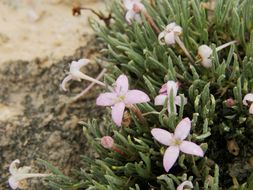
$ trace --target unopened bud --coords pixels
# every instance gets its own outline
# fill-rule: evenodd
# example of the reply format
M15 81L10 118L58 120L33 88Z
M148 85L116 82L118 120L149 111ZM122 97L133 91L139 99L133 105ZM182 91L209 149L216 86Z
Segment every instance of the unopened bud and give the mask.
M225 102L226 106L230 108L234 106L235 104L235 100L231 98L227 99Z
M101 144L104 148L108 149L112 149L114 146L114 141L112 137L108 136L105 136L101 138Z

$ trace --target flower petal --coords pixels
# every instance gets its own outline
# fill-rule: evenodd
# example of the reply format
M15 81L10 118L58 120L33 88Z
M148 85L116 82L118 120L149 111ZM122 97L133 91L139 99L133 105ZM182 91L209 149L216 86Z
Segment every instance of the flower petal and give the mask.
M209 46L205 45L200 45L202 46L199 46L198 50L198 54L202 59L206 59L209 58L213 51Z
M155 97L155 103L153 104L158 105L164 105L167 97L167 95L159 95Z
M14 176L10 176L8 180L8 182L11 188L13 189L17 189L18 187L18 183L19 183Z
M163 129L159 128L153 128L151 131L151 133L156 140L160 143L167 146L170 146L170 143L173 137L173 135L169 132Z
M125 16L126 21L130 24L131 24L133 19L135 18L135 14L137 14L132 10L128 10Z
M174 103L179 106L181 106L181 96L176 96L174 100ZM187 103L187 98L183 97L183 105L186 105Z
M71 71L80 70L81 67L85 66L90 63L90 60L88 59L81 59L77 61L72 61L71 65L70 66L70 73L71 73L73 72Z
M170 146L170 147L166 149L163 159L163 165L166 172L168 172L174 164L176 161L179 155L179 147L177 146Z
M140 15L141 14L136 13L134 16L134 20L138 23L140 23L138 24L142 23L142 19Z
M184 188L184 186L189 186L187 187L193 188L193 185L191 181L185 181L181 183L177 188L177 190L183 190Z
M167 83L163 84L159 91L159 94L167 94Z
M61 88L65 91L67 91L66 86L67 82L71 80L73 78L71 77L73 76L69 75L65 77L62 82L60 86L61 86Z
M96 100L96 104L100 106L110 106L114 105L117 100L117 96L116 93L103 93L101 94L100 94L98 98Z
M150 101L149 97L148 96L148 95L143 92L139 90L130 90L126 93L124 101L127 104L133 104L142 103Z
M121 126L122 121L123 117L124 110L125 108L125 104L123 102L119 102L121 103L118 103L113 106L112 107L112 118L115 123L117 126Z
M16 164L19 164L21 162L19 161L21 160L17 159L13 161L12 162L9 167L9 171L11 175L12 173L12 175L17 173L17 169L18 170L16 166Z
M175 97L177 95L178 87L178 83L174 81L168 81L167 84L167 93L169 96L172 89L173 91L173 96Z
M173 29L173 32L177 33L176 34L176 35L180 35L182 32L182 27L181 27L177 25L177 27L176 25Z
M165 45L164 36L165 38L166 32L164 31L160 33L158 37L158 40L159 44L164 45Z
M115 90L118 95L120 96L125 95L128 90L128 77L127 79L126 75L120 75L117 79L115 84L116 84Z
M128 10L132 9L133 3L133 1L131 0L124 0L123 3L126 9Z
M252 114L253 114L253 103L252 103L249 109L249 113Z
M189 118L187 117L180 121L175 130L174 134L175 138L177 138L181 140L184 140L188 135L190 131L191 127L191 122Z
M192 142L188 141L183 141L180 145L180 151L184 152L184 153L198 156L203 157L204 153L200 146Z
M175 22L171 22L173 23L168 24L165 29L165 30L169 32L172 31L173 31L174 27L178 26L177 25Z
M200 62L202 66L206 68L210 68L212 65L212 60L211 59L203 58L201 62Z
M252 102L253 102L253 93L249 93L245 95L243 100L243 104L246 106L248 106L249 105L247 101Z
M175 36L174 32L170 32L166 33L166 34L164 38L166 44L169 45L175 44Z

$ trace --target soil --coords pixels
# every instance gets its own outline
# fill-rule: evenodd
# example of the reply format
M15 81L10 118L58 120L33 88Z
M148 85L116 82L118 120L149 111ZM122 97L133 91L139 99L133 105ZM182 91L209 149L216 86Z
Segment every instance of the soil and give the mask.
M61 90L59 86L69 68L69 62L83 58L87 58L91 59L93 63L84 68L83 72L89 73L89 75L95 77L101 70L98 64L94 63L95 57L100 49L95 37L88 26L87 17L92 15L88 12L79 17L73 17L71 14L71 1L61 0L43 1L32 1L2 0L0 3L0 9L1 13L0 20L1 27L0 32L0 149L0 189L10 189L7 182L9 174L9 165L13 160L18 159L21 161L21 165L32 166L32 172L44 172L35 160L38 158L44 159L60 169L68 176L70 170L79 166L79 156L85 153L86 148L85 143L86 142L82 132L82 126L79 122L88 120L88 118L93 118L102 114L100 110L95 105L95 100L100 89L96 86L84 97L76 102L70 102L70 97L74 96L83 90L89 83L84 81L80 82L72 81L69 87L70 91L66 93ZM104 6L100 1L84 1L86 6L100 8ZM34 183L28 185L28 189L34 189L38 190L47 188L35 180ZM36 10L39 15L38 20L31 20L27 14L32 9Z

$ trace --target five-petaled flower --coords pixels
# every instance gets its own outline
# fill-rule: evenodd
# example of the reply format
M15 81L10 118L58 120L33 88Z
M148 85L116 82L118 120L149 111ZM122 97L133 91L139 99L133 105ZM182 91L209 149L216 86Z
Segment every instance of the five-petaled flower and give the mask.
M176 107L176 105L181 106L181 97L177 95L179 85L180 84L174 81L168 81L166 84L162 85L162 86L159 92L160 93L159 95L155 97L155 105L164 105L164 104L167 98L167 108L169 113L171 113L172 112L171 107L170 97L172 94L174 100L173 105L174 112L177 112ZM184 96L183 98L183 104L185 105L187 102L187 100Z
M193 185L191 181L185 181L181 183L177 188L177 190L183 190L184 188L184 186L188 186L189 188L193 188Z
M23 188L22 185L22 181L28 178L39 177L47 177L52 174L31 173L29 173L31 167L26 166L18 168L17 169L16 164L18 164L21 162L17 159L11 163L9 167L9 171L11 174L8 181L10 186L12 189Z
M182 28L174 22L169 24L168 24L165 29L165 30L160 33L158 37L159 43L163 45L165 44L169 45L177 43L176 42L176 37L180 35L182 32Z
M174 134L167 131L163 129L157 128L151 129L151 133L155 139L159 142L164 145L169 146L166 150L163 159L163 165L166 172L168 172L174 164L179 156L179 152L182 151L183 153L190 154L198 156L203 157L204 153L200 146L192 142L188 141L185 140L188 135L189 135L191 127L191 122L189 118L184 118L184 119L180 121L175 130Z
M86 59L81 59L77 61L72 61L71 65L70 66L70 71L68 75L68 76L65 77L61 84L62 89L65 91L67 91L66 86L67 82L71 80L74 80L81 81L81 79L87 80L91 82L94 82L100 85L104 86L106 85L102 82L93 78L88 76L80 71L81 67L85 66L90 63L90 60Z
M212 65L212 60L210 58L211 54L212 56L213 51L209 46L205 45L201 45L200 47L199 45L198 52L199 57L200 55L201 61L201 65L206 68L210 68Z
M112 118L116 125L119 126L121 125L125 108L126 107L130 107L134 104L147 102L150 101L149 97L143 92L139 90L129 90L128 88L129 84L128 83L128 78L124 75L120 75L116 81L115 89L111 92L100 94L96 101L96 104L100 106L112 106Z
M249 108L249 113L252 114L253 114L253 93L249 93L245 95L243 100L243 104L246 106L250 106ZM250 105L249 104L248 102L251 102Z
M141 19L141 14L140 16L141 11L145 10L145 9L144 5L139 1L141 0L124 0L124 5L127 10L127 12L125 16L126 21L130 24L132 23L132 20L134 20L140 23L142 22Z

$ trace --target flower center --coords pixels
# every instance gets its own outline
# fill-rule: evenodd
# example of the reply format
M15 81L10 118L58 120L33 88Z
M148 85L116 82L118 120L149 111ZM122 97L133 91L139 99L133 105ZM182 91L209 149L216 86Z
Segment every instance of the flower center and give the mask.
M182 142L182 140L175 138L173 138L171 144L174 146L179 146Z

